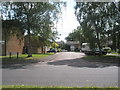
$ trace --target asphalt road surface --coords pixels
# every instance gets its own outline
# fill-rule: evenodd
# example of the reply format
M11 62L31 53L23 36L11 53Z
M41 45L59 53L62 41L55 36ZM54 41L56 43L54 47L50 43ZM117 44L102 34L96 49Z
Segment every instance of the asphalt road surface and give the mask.
M5 85L32 85L49 86L70 86L85 87L90 86L107 87L112 86L117 87L118 85L118 68L116 64L106 63L96 62L84 60L81 58L85 56L84 55L83 53L69 52L61 52L43 59L42 62L32 63L34 64L29 64L22 66L18 68L17 65L13 68L9 67L5 68L2 69L2 84Z

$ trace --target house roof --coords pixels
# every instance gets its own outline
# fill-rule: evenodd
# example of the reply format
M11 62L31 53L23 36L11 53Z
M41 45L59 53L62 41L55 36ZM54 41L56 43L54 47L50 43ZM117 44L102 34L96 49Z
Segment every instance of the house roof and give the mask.
M64 44L64 41L57 41L59 42L55 42L58 44Z
M69 41L67 42L65 43L67 44L79 44L79 41Z

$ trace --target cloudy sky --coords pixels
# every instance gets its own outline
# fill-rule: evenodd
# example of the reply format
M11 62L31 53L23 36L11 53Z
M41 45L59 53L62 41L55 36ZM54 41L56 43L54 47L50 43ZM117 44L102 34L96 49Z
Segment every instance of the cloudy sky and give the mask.
M65 42L65 37L68 36L69 33L73 31L72 30L76 29L76 28L79 24L76 19L74 12L75 12L74 7L76 3L75 4L74 0L71 0L67 1L67 7L62 9L62 19L60 19L58 25L57 24L57 29L59 33L60 35L61 33L60 39L56 41L59 41L64 40Z

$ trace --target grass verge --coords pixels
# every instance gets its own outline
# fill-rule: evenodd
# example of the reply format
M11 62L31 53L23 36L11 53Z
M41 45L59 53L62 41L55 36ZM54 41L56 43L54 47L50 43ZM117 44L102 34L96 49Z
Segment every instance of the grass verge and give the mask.
M16 55L12 55L11 58L11 60L9 56L2 56L0 57L1 59L0 60L2 60L2 68L22 68L24 66L32 64L32 63L43 62L43 60L41 58L42 58L55 54L53 53L48 53L44 54L33 54L32 53L33 57L27 57L27 54L25 54L19 55L19 57L18 59ZM47 60L44 60L44 62L45 61Z
M109 60L120 59L120 56L107 55L99 56L88 56L90 55L83 57L83 59L90 59L95 60L93 59L97 60L95 59L100 60Z
M66 90L70 89L71 90L87 90L85 89L94 90L120 90L118 87L71 87L57 86L29 86L15 85L3 85L2 88L2 90L42 90L40 89L45 90L49 89L53 90L51 89L58 90L59 89Z
M23 54L19 55L18 59L16 55L12 55L11 58L11 60L9 56L0 56L0 57L4 63L4 61L12 61L16 60L14 61L18 60L17 61L21 60L25 61L23 60L32 60L39 59L55 54L53 53L48 53L44 54L32 54L32 57L27 57L27 54Z
M26 59L34 58L32 59L36 58L40 58L52 55L55 53L47 53L45 54L32 54L33 57L27 57L27 54L23 54L19 55L19 58L28 58ZM9 54L8 56L0 56L0 58L9 58ZM17 56L16 55L12 55L11 58L16 58Z
M90 62L97 63L98 63L104 66L119 66L120 56L119 56L105 55L103 56L86 56L81 59L83 59ZM97 64L96 63L96 65L97 65Z
M120 53L117 53L115 52L110 54L115 54L120 55Z

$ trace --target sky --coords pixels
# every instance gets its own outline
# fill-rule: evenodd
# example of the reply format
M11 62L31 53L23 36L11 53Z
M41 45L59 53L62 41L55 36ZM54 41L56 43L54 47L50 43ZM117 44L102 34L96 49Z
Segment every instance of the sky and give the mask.
M61 38L56 41L61 41L61 40L65 41L65 37L67 37L69 33L73 31L73 30L77 28L78 25L79 27L79 24L74 13L75 11L74 7L76 3L75 4L74 0L71 0L67 1L67 7L66 8L62 8L62 19L60 19L57 26L57 31L60 32L58 33L62 35L58 37Z

